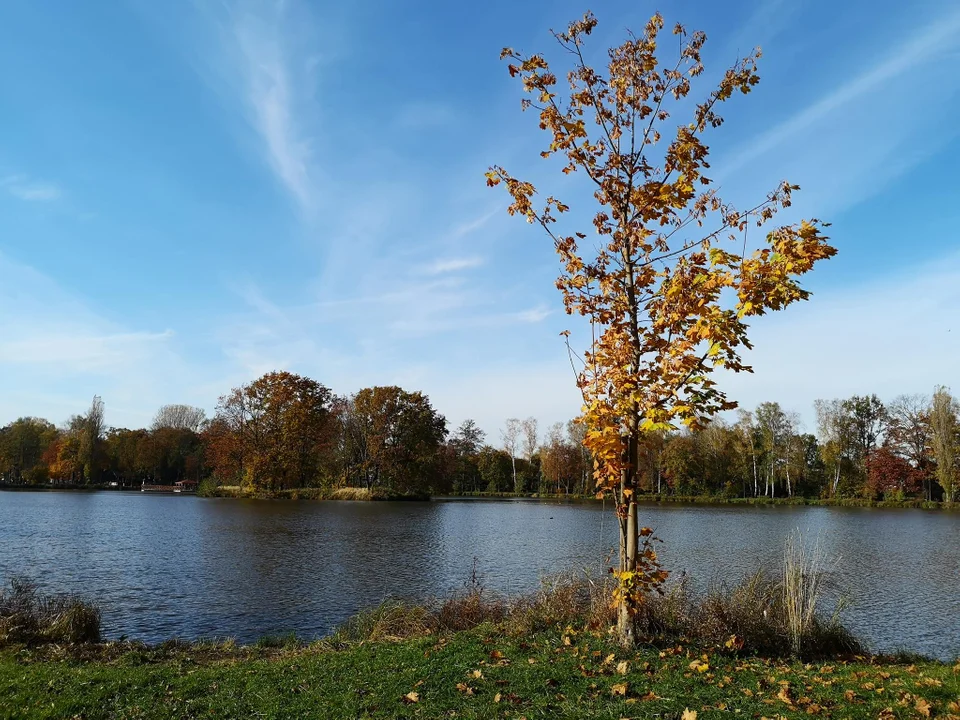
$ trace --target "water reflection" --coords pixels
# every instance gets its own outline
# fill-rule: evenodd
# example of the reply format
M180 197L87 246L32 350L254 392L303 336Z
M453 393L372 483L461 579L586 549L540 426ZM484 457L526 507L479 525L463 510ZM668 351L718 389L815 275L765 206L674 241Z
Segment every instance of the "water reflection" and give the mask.
M219 500L131 493L44 493L0 492L0 579L25 572L50 589L79 591L103 603L106 634L155 641L172 637L230 636L249 642L263 635L294 632L303 637L321 636L357 611L392 596L420 597L443 595L468 581L474 560L486 586L513 594L533 589L543 574L577 567L601 573L616 542L612 514L599 505L527 501L449 501L426 503L326 503ZM960 515L934 512L829 508L649 506L642 509L643 520L665 541L660 555L673 573L687 572L698 587L739 578L762 564L779 564L785 537L796 528L820 539L828 556L836 559L831 584L850 598L847 623L876 649L904 648L949 657L960 651Z

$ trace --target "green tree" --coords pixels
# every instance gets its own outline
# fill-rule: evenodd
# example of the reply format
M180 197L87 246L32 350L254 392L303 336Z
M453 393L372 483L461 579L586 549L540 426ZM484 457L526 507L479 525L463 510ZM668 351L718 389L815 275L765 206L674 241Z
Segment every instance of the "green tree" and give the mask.
M452 450L454 460L453 475L453 489L455 493L466 492L474 492L480 489L481 480L478 465L478 454L483 445L485 434L472 419L467 419L461 423L448 443Z
M948 388L941 386L934 391L929 414L932 453L936 464L935 476L943 491L943 500L948 503L953 501L958 472L957 456L960 439L960 404L951 394Z
M513 475L515 465L514 460L508 453L502 450L485 445L478 454L478 467L481 479L487 492L507 492L515 487Z
M43 459L45 454L58 437L58 432L54 425L44 419L31 417L22 417L0 431L0 477L17 484L27 483L36 484L45 482L49 478L47 466Z

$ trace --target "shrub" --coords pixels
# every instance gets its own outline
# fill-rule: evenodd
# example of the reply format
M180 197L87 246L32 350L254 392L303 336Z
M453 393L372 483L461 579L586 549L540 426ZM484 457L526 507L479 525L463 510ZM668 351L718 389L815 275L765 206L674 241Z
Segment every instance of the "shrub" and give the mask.
M821 612L825 558L818 544L811 550L805 550L799 532L787 541L781 575L777 575L761 570L732 585L717 585L698 595L691 592L687 578L683 577L669 586L663 595L650 595L640 608L636 619L638 632L653 641L670 642L685 638L726 651L751 653L769 656L828 657L864 653L864 647L839 622L840 601L833 616L825 618Z
M24 578L12 578L9 590L0 590L0 646L8 644L37 645L48 643L65 643L69 644L95 642L100 640L100 610L74 595L66 594L49 595L40 592L35 584Z

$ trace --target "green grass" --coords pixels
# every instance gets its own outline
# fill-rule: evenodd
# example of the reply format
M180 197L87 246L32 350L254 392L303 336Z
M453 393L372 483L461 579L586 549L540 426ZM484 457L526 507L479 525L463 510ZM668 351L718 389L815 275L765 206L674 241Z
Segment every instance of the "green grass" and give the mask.
M697 711L699 718L743 717L796 718L815 716L845 718L960 716L951 703L960 701L960 666L924 661L898 663L861 660L807 664L720 655L706 655L680 644L665 650L647 647L631 652L619 651L604 634L556 630L515 637L487 625L466 632L391 642L352 644L338 650L323 642L309 646L254 647L170 645L160 649L101 647L78 660L77 653L48 648L36 651L0 650L0 718L453 718L679 718L686 707ZM403 699L415 692L415 703Z

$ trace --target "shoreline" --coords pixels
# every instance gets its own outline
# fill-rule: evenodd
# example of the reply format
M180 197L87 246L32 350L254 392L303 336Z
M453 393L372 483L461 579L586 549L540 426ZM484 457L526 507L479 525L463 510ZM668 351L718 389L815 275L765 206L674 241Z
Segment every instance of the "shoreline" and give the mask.
M396 501L453 501L463 499L511 500L515 499L563 501L573 503L598 503L602 501L593 496L542 493L474 492L437 494L399 492L360 488L299 488L275 491L262 491L242 490L236 486L221 486L208 490L167 494L212 498L327 501L373 501L377 502ZM951 512L960 511L960 503L947 503L915 499L895 500L875 500L863 498L751 497L683 496L640 494L637 499L639 505L728 506L791 506L937 510ZM27 492L141 492L141 486L128 486L124 487L103 485L79 486L51 485L16 485L0 483L0 491Z

